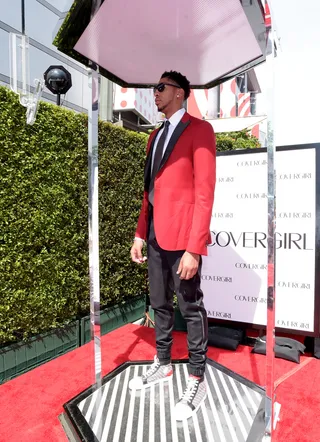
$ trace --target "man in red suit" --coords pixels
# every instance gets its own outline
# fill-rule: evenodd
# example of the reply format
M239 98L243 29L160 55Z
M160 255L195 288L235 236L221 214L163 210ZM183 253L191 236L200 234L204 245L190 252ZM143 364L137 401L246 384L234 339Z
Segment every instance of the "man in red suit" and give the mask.
M186 77L174 70L163 74L158 84L154 89L155 103L159 111L165 114L165 120L162 126L151 133L147 147L147 157L144 178L144 195L134 241L131 251L131 259L137 263L142 263L147 259L142 256L143 245L146 240L151 304L155 315L156 344L157 354L152 365L144 376L130 380L130 389L142 389L156 383L171 380L173 373L171 362L172 331L174 321L173 294L176 293L180 310L186 321L188 330L189 366L189 379L185 390L180 400L175 407L176 420L185 420L195 413L206 396L206 386L204 377L206 360L208 327L206 311L203 304L203 294L200 288L201 266L201 255L207 255L207 246L210 241L210 222L214 197L216 157L216 146L214 133L212 127L208 122L194 118L185 111L183 104L190 94L190 84Z

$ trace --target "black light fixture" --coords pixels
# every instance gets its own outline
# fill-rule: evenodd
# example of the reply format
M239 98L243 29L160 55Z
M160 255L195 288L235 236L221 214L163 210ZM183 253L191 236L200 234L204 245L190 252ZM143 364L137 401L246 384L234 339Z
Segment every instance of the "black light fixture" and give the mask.
M52 65L45 71L44 75L45 85L52 93L57 95L57 105L61 106L60 105L60 98L61 94L66 94L69 89L71 88L72 84L71 74L61 65Z

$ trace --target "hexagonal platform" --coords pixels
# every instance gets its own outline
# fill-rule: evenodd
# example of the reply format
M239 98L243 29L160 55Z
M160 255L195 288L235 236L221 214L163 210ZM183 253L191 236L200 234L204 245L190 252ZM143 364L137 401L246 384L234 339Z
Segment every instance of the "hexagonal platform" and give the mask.
M152 362L129 362L122 365L104 377L101 388L95 390L91 387L64 405L68 419L78 436L73 439L69 436L70 440L80 440L84 442L172 442L221 442L254 442L262 439L265 430L264 413L265 392L262 388L211 360L208 360L205 376L208 388L208 395L195 416L184 422L175 422L173 408L184 390L188 376L187 361L174 361L174 375L172 381L156 385L141 391L130 391L128 387L129 380L146 372ZM64 426L67 433L67 423Z

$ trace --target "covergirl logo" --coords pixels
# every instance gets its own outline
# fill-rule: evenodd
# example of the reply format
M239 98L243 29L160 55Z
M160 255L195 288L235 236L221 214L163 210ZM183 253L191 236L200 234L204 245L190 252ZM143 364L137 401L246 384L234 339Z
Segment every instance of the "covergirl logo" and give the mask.
M267 234L263 232L243 232L237 233L225 231L216 232L212 231L211 232L212 243L207 246L212 247L216 246L225 248L229 246L233 247L252 248L267 248ZM309 250L313 250L312 244L315 240L308 237L311 235L304 233L275 233L275 245L276 249L288 249Z
M286 328L301 329L310 330L310 324L306 322L291 321L289 320L278 319L277 322L277 326L280 327Z
M243 200L250 199L265 199L267 198L267 194L265 193L243 193L239 194L236 194L236 198L239 199Z
M237 166L240 167L250 167L261 166L265 166L267 165L267 161L265 160L252 160L248 161L245 160L237 162Z
M278 281L277 283L277 287L281 288L300 289L309 290L311 289L311 285L308 283L295 282L285 281Z
M231 283L232 283L232 277L219 276L213 275L201 275L201 279L204 281L222 282Z
M258 297L241 295L235 295L234 297L235 301L237 301L249 303L261 303L265 304L267 303L267 299Z
M243 262L237 262L239 263L235 263L235 267L238 269L259 270L265 270L267 269L267 265L265 264L255 264Z
M234 177L219 177L217 181L220 183L233 183L234 181Z
M309 173L305 172L303 173L296 173L278 174L280 175L276 176L276 179L281 180L294 180L307 179L311 179L312 177L312 173Z
M234 214L232 213L213 213L212 216L212 218L225 219L232 219L234 218Z
M214 317L222 319L232 319L232 315L233 314L224 312L210 311L208 309L207 314L210 317Z
M311 212L281 212L277 214L277 218L282 219L311 219L312 217L312 216Z

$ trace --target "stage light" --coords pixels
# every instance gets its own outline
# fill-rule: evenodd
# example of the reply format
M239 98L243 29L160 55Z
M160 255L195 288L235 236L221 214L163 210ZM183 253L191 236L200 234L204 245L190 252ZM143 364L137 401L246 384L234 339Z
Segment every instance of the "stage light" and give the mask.
M60 98L61 94L66 94L68 90L72 87L72 83L71 74L62 66L52 65L45 71L44 75L45 85L52 93L57 95L57 105L60 105Z

